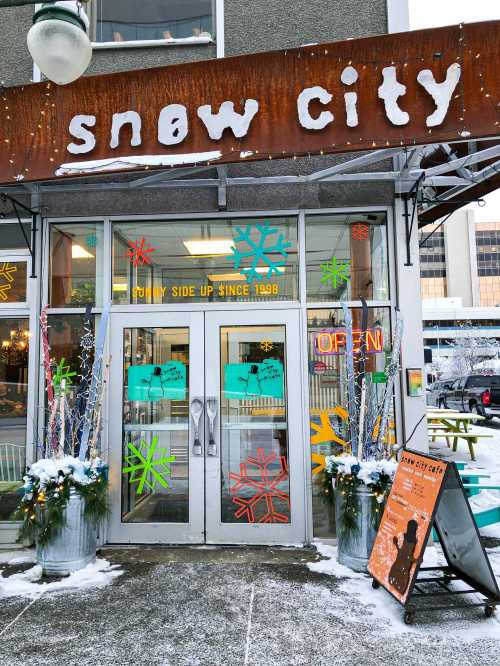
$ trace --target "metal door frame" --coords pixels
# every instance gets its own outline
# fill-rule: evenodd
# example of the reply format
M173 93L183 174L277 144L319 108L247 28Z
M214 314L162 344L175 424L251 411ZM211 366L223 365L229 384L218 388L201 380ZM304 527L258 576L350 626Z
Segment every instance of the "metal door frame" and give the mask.
M211 544L259 544L268 545L302 544L306 543L305 489L306 477L304 465L302 417L303 413L303 397L301 375L300 314L298 310L282 310L273 312L268 310L259 312L239 312L231 311L207 312L205 316L206 372L206 396L216 396L220 407L220 343L220 328L227 326L268 326L273 325L286 327L286 379L288 442L288 455L291 508L291 522L287 524L222 523L221 518L220 447L220 419L218 414L216 429L217 456L206 456L206 543Z
M303 406L302 383L296 379L301 376L300 333L300 313L299 309L271 311L262 309L259 313L239 311L127 313L115 313L111 315L110 336L111 349L109 442L110 486L111 511L107 539L110 543L153 543L174 544L178 543L277 544L303 544L306 540L305 499L305 476L302 434L302 420ZM220 396L220 326L282 325L286 327L286 352L287 410L291 511L291 524L221 524L220 509L220 448L219 417L216 428L218 453L216 457L206 456L207 415L205 410L201 433L204 455L193 455L194 431L190 418L189 425L189 487L190 523L125 523L121 521L122 447L123 425L123 331L127 328L189 328L190 368L189 404L194 397Z
M108 528L107 541L113 543L204 543L204 488L198 481L204 474L204 457L193 454L194 432L189 418L189 523L125 523L121 521L122 507L121 489L122 479L123 395L123 331L127 328L189 328L190 371L189 376L189 405L193 397L204 396L204 341L203 312L180 313L165 312L147 314L141 313L111 314L110 331L111 352L110 393L109 448L111 514Z

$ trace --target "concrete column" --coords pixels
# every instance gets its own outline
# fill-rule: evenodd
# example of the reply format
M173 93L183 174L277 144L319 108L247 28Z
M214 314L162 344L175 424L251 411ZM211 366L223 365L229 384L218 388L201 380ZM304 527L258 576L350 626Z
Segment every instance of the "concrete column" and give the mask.
M409 22L409 4L408 0L387 0L387 15L388 33L394 33L407 31L410 29Z
M448 222L443 225L445 242L447 283L447 297L460 297L464 307L471 307L474 303L474 293L471 272L471 252L468 210L461 210L454 213Z
M469 269L470 267L470 277L472 293L472 306L477 307L481 306L480 297L480 287L477 263L476 223L474 210L466 210L467 217L468 235L470 258Z
M408 448L428 452L427 424L425 417L426 410L425 393L424 388L421 397L408 397L408 390L406 372L407 368L421 368L424 376L423 330L422 315L422 305L420 289L420 277L419 254L417 222L416 217L410 241L410 261L411 265L407 266L405 221L404 212L404 203L400 195L396 194L394 209L394 225L397 292L397 303L404 322L404 330L401 351L401 384L402 430L404 442L399 440L397 444L402 444L408 440L417 423L420 423L408 444ZM410 217L412 210L412 200L409 204Z

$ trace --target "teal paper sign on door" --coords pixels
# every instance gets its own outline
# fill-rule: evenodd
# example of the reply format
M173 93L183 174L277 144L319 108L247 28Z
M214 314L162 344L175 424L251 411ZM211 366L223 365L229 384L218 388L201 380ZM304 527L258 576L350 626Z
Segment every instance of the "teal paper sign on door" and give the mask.
M267 359L263 363L226 364L224 368L224 390L226 399L245 400L254 400L260 398L272 398L283 399L284 394L283 387L283 365L279 360Z
M162 365L145 364L147 365L131 365L128 370L128 400L133 401L183 400L186 399L186 366L182 363L178 361L172 361L166 364Z

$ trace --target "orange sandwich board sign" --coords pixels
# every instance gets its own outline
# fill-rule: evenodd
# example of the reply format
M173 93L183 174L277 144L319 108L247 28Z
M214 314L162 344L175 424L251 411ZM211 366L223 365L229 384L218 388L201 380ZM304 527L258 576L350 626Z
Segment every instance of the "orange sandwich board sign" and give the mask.
M435 582L445 589L439 594L454 593L447 587L451 580L460 580L486 597L486 601L478 605L484 606L487 615L491 614L500 600L500 592L485 551L481 543L478 530L463 486L455 464L413 451L408 450L403 452L376 538L368 566L376 588L380 584L411 612L405 614L405 621L412 622L416 608L408 602L425 594L420 583ZM443 567L421 567L426 546L433 526L437 532L447 565ZM418 578L419 571L443 572L444 578Z

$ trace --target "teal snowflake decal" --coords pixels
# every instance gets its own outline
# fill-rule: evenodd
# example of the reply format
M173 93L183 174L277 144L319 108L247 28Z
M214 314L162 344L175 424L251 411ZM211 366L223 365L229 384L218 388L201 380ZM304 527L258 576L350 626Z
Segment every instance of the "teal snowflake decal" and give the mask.
M335 290L340 282L344 281L347 282L350 278L349 270L350 268L350 261L348 260L344 263L339 262L336 257L331 257L333 258L329 261L320 265L321 273L320 282L324 284L330 284Z
M234 239L235 246L231 248L233 253L230 258L233 262L234 268L244 275L249 283L266 278L270 278L275 274L280 274L287 261L288 253L291 243L286 241L284 235L276 228L270 226L270 222L266 220L264 224L258 223L254 225L248 224L245 229L238 227L236 229L237 234ZM258 241L252 240L252 231L254 227L259 233ZM249 267L242 268L242 263L248 259L252 259Z
M91 249L96 248L97 244L97 238L96 234L91 234L86 236L86 244L89 249Z
M60 394L61 386L63 379L65 382L65 390L72 384L72 377L77 375L77 371L71 371L69 365L65 365L65 358L63 357L60 362L56 366L55 371L53 375L52 381L55 393Z
M145 486L153 492L158 485L164 488L169 488L169 485L165 477L172 475L169 463L175 462L177 456L167 456L165 449L157 449L158 441L158 437L154 435L148 449L148 443L142 439L138 449L133 443L129 442L127 446L131 453L123 458L129 465L122 468L122 474L130 474L129 481L130 484L137 483L137 494L139 495L143 493ZM160 457L154 458L157 451Z

